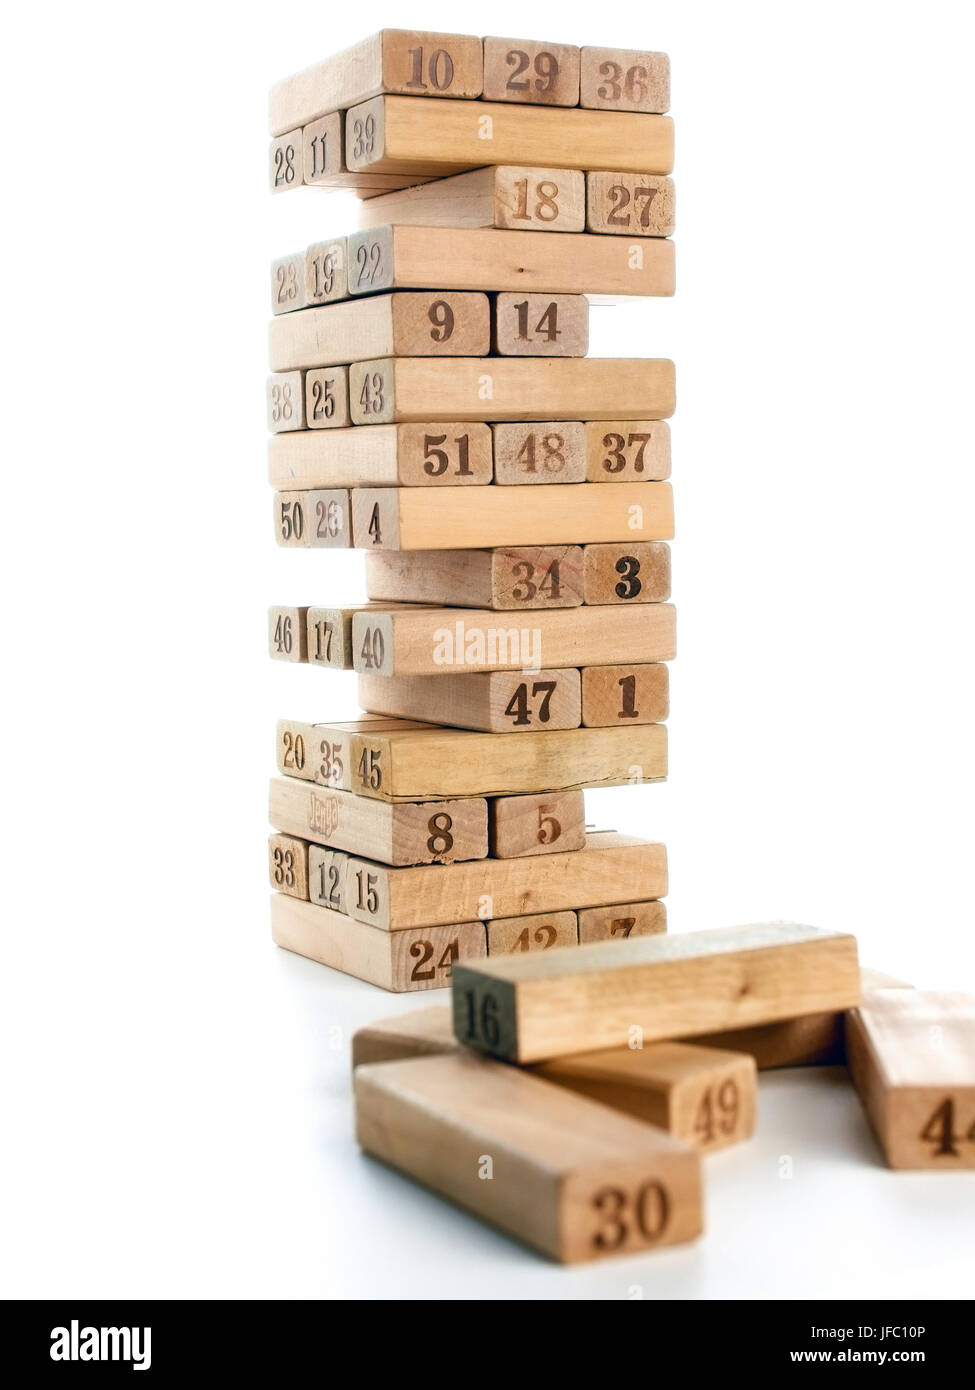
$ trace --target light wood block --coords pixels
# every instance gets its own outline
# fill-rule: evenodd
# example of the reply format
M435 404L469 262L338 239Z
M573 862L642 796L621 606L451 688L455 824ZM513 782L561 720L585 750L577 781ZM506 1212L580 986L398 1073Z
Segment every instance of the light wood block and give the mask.
M667 116L544 108L515 103L444 101L434 108L421 101L400 96L380 96L352 108L346 118L346 159L349 170L402 175L442 176L489 164L563 167L578 170L616 168L670 174L673 166L673 123Z
M379 605L368 603L347 607L311 607L304 611L306 615L306 649L308 662L336 670L353 670L352 649L352 624L355 613L381 608L386 609L399 605Z
M309 901L317 905L347 915L344 896L345 870L348 854L322 845L311 843L308 848Z
M579 789L561 792L546 792L515 796L494 796L489 801L489 837L490 853L494 858L505 859L569 852L583 849L587 841L583 792Z
M541 1063L536 1075L664 1130L706 1154L746 1140L754 1134L756 1114L757 1069L750 1055L674 1042L660 1042L641 1049L620 1048L585 1053Z
M269 123L272 136L310 123L327 114L353 106L383 92L429 97L476 98L483 91L483 56L480 38L435 32L386 29L277 83L270 90Z
M625 236L672 236L675 229L675 190L673 180L667 176L619 172L591 172L586 175L587 194L586 219L587 230L595 233Z
M760 1023L854 1005L861 995L855 938L793 924L770 923L710 931L646 937L581 946L572 952L503 957L454 972L454 1030L462 1043L523 1064L610 1047L625 1047L638 1035L642 1044L723 1028ZM661 894L639 891L628 896L648 899Z
M269 838L269 873L271 886L279 892L294 898L307 901L309 897L309 877L308 846L305 841L285 834L272 834Z
M443 290L531 293L667 297L675 292L675 243L666 239L634 236L627 240L572 232L553 239L544 232L478 228L427 228L401 224L360 231L349 236L349 290L355 295L438 286ZM615 414L641 414L631 403L616 410Z
M298 371L272 374L267 380L267 424L270 432L277 433L298 430L304 428L304 390L302 373Z
M309 370L304 375L305 413L303 424L310 430L351 427L351 418L349 404L348 369L345 365Z
M895 989L870 992L846 1017L846 1048L851 1077L890 1168L950 1171L975 1168L975 996L959 993Z
M486 956L486 935L484 922L472 922L397 933L384 932L312 902L302 903L281 894L272 895L272 938L278 946L396 993L441 988L450 984L452 966L463 959L472 961Z
M306 491L277 492L274 497L274 520L276 540L280 546L291 548L348 548L352 545L350 493L342 489L319 489Z
M490 309L486 293L426 291L376 295L306 310L300 315L280 315L271 320L269 342L272 369L280 371L393 356L455 356L480 357L490 349ZM349 274L354 280L359 272L356 246L349 247ZM358 252L366 251L360 243Z
M581 683L578 669L541 670L528 676L520 672L495 672L476 674L389 677L365 674L359 676L358 697L360 706L368 712L426 721L452 727L490 732L520 732L543 729L574 729L581 724Z
M499 610L562 608L577 607L582 601L582 548L578 546L502 548L491 550L443 550L404 552L368 552L365 556L367 591L373 599L382 600L393 594L402 594L415 602Z
M549 1256L567 1264L614 1254L625 1254L694 1239L702 1230L700 1159L697 1152L668 1135L529 1074L466 1054L451 1054L359 1067L355 1073L357 1139L363 1149ZM491 1160L490 1181L485 1168L485 1156Z
M486 859L471 863L395 868L351 856L346 867L346 898L350 914L358 920L392 932L420 926L567 911L606 903L628 891L647 898L664 895L668 884L665 846L610 832L590 833L584 849L534 858Z
M276 315L287 313L304 308L308 302L305 281L305 253L296 253L274 260L271 266L271 303L272 313Z
M342 236L310 245L303 255L304 301L303 306L320 307L348 297L347 250L347 237Z
M579 939L580 944L612 940L622 940L665 933L667 928L666 906L662 901L651 900L584 909L578 913Z
M314 788L292 777L277 777L270 784L269 819L274 828L337 849L396 866L484 859L488 851L488 807L483 797L417 804L391 803L363 797L348 791Z
M509 954L532 951L541 951L578 945L577 914L573 911L535 914L519 917L493 919L487 922L488 955Z
M583 232L585 225L585 175L580 171L546 167L489 166L368 199L360 204L359 228L367 229L389 225L464 228L491 227L502 229L567 232Z
M271 141L269 149L270 163L270 189L273 194L301 186L303 181L301 129L294 129L283 133Z
M492 432L485 422L448 422L354 427L325 436L306 432L271 437L269 441L269 482L281 491L309 488L405 486L409 487L482 485L492 481Z
M670 62L667 54L585 46L581 51L580 74L580 106L586 109L630 112L665 113L670 107Z
M621 483L662 480L671 476L671 437L669 424L661 420L607 420L586 422L587 479L591 482Z
M594 666L614 664L626 652L642 663L668 661L675 655L675 611L672 605L660 603L628 609L618 605L532 612L531 618L505 619L502 627L490 610L465 610L460 617L450 609L415 607L369 611L353 615L353 662L357 672L385 676L445 676L453 672L470 674L480 671L532 671L581 666L585 661Z
M362 1065L381 1062L454 1053L458 1052L460 1046L453 1034L451 1010L447 1005L437 1004L379 1020L361 1027L352 1035L351 1048L353 1070Z
M587 666L581 670L582 695L582 724L587 727L621 727L625 724L653 724L665 721L669 714L669 670L663 663Z
M665 542L643 542L587 545L584 549L584 603L593 605L614 604L656 603L669 599L671 590L671 556L669 547Z
M342 113L335 111L303 126L301 134L303 181L308 186L332 187L341 186L341 181L335 177L348 173L344 160L344 134Z
M574 107L579 104L580 50L576 46L516 39L486 37L483 42L484 54L484 100L489 101L508 102L560 107Z
M271 606L268 611L269 654L274 659L296 663L308 661L307 640L307 615L309 610L304 607Z
M580 422L549 421L526 425L521 423L496 423L491 426L494 441L495 483L502 485L520 485L585 482L586 478L585 426Z
M530 293L523 294L507 292L497 295L494 306L493 350L502 356L535 357L584 357L588 351L589 335L589 302L585 295L557 295Z
M350 739L357 734L368 732L373 734L392 729L401 734L407 731L435 733L440 731L435 726L370 716L364 716L355 720L316 724L292 720L280 720L277 725L276 740L277 767L283 775L342 790L351 789Z

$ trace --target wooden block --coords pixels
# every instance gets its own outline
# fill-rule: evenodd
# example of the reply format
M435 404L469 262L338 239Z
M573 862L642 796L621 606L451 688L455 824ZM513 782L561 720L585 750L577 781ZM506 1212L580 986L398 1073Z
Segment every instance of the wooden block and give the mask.
M651 113L665 113L670 107L670 67L668 55L662 53L633 51L608 48L583 47L581 51L580 74L580 106L586 109Z
M309 370L304 374L305 416L303 423L309 429L339 428L352 426L349 407L348 368L343 365Z
M654 724L667 720L669 713L669 674L667 666L658 663L638 665L613 665L584 667L581 672L582 692L582 724L587 727L621 727L625 724Z
M305 491L278 492L274 497L274 511L275 533L278 544L290 548L350 548L351 542L349 491L340 489L320 489Z
M363 856L391 865L403 866L483 859L488 853L488 805L482 797L416 804L382 802L341 790L320 790L292 777L279 777L271 780L269 818L274 828L337 849ZM333 739L332 758L342 758L341 749L336 755Z
M445 101L434 108L421 101L401 96L378 96L349 110L346 122L346 160L349 170L402 175L442 176L489 164L563 167L577 170L614 168L670 174L673 166L673 123L667 116L556 109L498 102L479 102L475 107L461 101Z
M461 1053L358 1067L355 1074L357 1140L363 1149L554 1259L568 1264L618 1253L624 1254L694 1239L702 1230L700 1158L694 1150L658 1130L524 1072Z
M311 244L303 255L304 297L305 305L313 307L325 305L348 297L347 252L347 240L345 236Z
M419 424L356 426L324 436L305 432L272 437L269 441L269 482L278 489L384 486L465 486L486 484L492 480L492 435L486 423L444 422Z
M376 1021L361 1027L353 1034L351 1046L353 1070L361 1065L426 1056L456 1053L460 1046L453 1034L451 1010L447 1005L438 1004Z
M484 922L472 922L397 933L384 932L314 903L300 903L281 894L272 895L272 938L279 946L396 993L441 988L450 984L452 966L459 961L486 957L486 936Z
M303 182L307 185L334 186L335 176L347 173L344 161L344 135L342 114L335 111L303 126L301 134Z
M671 439L669 425L664 421L642 420L608 420L586 422L587 479L591 482L609 482L618 483L662 480L669 477L671 468Z
M950 1171L975 1168L975 996L959 993L895 989L871 991L846 1017L846 1048L851 1077L890 1168Z
M500 958L454 974L454 1030L462 1043L524 1064L609 1047L626 1047L636 1038L643 1044L719 1028L765 1022L849 1006L859 1000L860 986L855 937L793 924L764 924L674 935L660 935L580 946L575 952ZM638 891L633 898L661 896Z
M275 659L297 663L308 661L307 640L307 615L309 610L304 607L271 606L268 611L269 648L270 656Z
M584 797L581 789L561 792L546 792L515 796L494 796L489 801L489 835L490 855L500 859L517 858L582 850L586 844Z
M352 651L352 621L356 612L367 611L384 605L367 604L346 607L309 607L306 611L306 649L308 662L337 670L353 670Z
M296 253L271 262L271 301L272 313L276 315L287 313L306 307L307 301L305 278L305 253Z
M347 791L351 786L349 741L356 733L393 731L440 732L436 727L403 721L364 716L357 720L314 724L301 721L278 720L276 739L277 768L283 775Z
M577 46L513 39L486 37L483 42L484 52L484 100L489 101L510 102L561 107L575 107L579 104L580 52Z
M614 604L656 603L669 599L671 590L671 561L670 548L666 543L650 541L619 544L591 544L584 547L584 602L591 605Z
M586 226L590 232L628 236L672 236L675 229L675 190L672 178L660 175L618 172L591 172L586 175Z
M271 886L280 893L299 899L307 901L309 897L309 875L308 846L305 841L285 834L272 834L269 838L269 870Z
M347 915L344 897L345 869L348 854L328 847L312 843L308 848L309 900L316 905Z
M269 432L276 433L302 429L304 425L304 391L301 371L272 374L267 380L267 420Z
M757 1076L754 1059L749 1055L677 1042L660 1042L641 1049L626 1047L583 1053L542 1063L535 1073L570 1090L660 1128L703 1152L712 1152L746 1140L755 1133Z
M346 867L346 897L349 913L359 921L393 932L412 927L566 911L605 903L629 890L648 898L663 895L668 887L665 846L610 832L591 833L584 849L537 858L485 859L470 863L394 868L351 856Z
M626 652L642 663L672 660L675 652L675 610L671 604L655 604L628 609L621 606L588 607L534 612L514 625L501 626L491 610L466 610L460 617L450 609L417 606L364 612L353 616L353 662L357 672L384 676L445 676L451 672L506 671L526 672L575 666L612 664Z
M491 426L494 441L495 483L502 485L523 485L584 482L586 478L585 426L580 422L565 422L551 421L527 425L519 423L496 423Z
M293 129L280 135L272 140L269 148L270 162L270 186L272 193L276 193L301 186L303 179L301 135L301 129Z
M611 940L618 940L665 933L667 928L666 907L663 902L653 900L584 909L578 913L579 937L580 944Z
M502 293L497 295L494 307L493 351L503 356L584 357L588 349L589 335L589 302L585 295L566 295Z
M413 96L464 98L477 98L483 91L483 58L481 40L473 37L431 32L386 29L272 86L268 113L272 135L316 120L322 116L358 104L382 92L405 93Z
M389 677L365 674L359 676L358 697L360 706L368 712L421 720L452 727L493 732L519 732L542 729L573 729L581 723L581 692L579 671L574 669L541 670L528 676L520 672L496 672L476 674Z
M370 552L365 555L367 591L376 600L394 594L409 595L409 601L496 610L562 608L578 607L582 600L582 548L578 546L503 548L491 550L445 550L402 552Z
M487 922L488 955L493 955L545 950L578 945L578 931L577 916L574 910L536 914L526 916L494 919Z
M583 232L585 225L585 176L581 171L551 168L503 165L486 167L370 198L360 204L359 227L365 229L391 225L464 228L491 227L502 229L568 232Z
M438 286L443 290L531 293L666 297L674 294L675 272L674 242L662 238L633 237L628 240L571 232L554 239L543 232L494 229L432 228L397 224L358 232L349 237L349 290L355 295ZM613 413L641 414L631 402Z

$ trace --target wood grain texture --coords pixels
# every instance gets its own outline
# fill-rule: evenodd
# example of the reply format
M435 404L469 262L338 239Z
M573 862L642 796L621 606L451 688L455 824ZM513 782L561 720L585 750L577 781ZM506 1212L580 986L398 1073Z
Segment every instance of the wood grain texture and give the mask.
M720 1029L761 1023L852 1006L859 1000L860 985L855 938L793 924L767 923L712 931L645 937L580 946L576 951L501 958L457 971L454 978L455 1033L463 1043L523 1064L610 1047L625 1047L637 1036L642 1044ZM632 898L661 895L633 891Z
M460 487L490 483L493 475L491 428L483 422L448 422L393 425L357 426L323 435L306 431L271 437L268 449L268 473L271 486L282 491L325 488L402 486L409 487L447 486Z
M586 109L664 113L670 107L670 62L665 53L584 46L580 56L580 106Z
M368 198L360 204L359 228L367 229L389 225L462 228L493 227L501 229L566 232L580 232L585 229L586 177L581 171L540 167L504 165L483 168L427 182L407 189Z
M348 297L347 254L347 237L343 236L309 245L303 255L304 277L304 303L301 307L320 307Z
M350 492L342 489L315 489L317 490L279 492L274 495L274 518L275 538L280 546L288 548L349 548L352 543Z
M671 437L669 424L662 420L616 420L586 421L587 478L591 482L620 483L668 479L671 469Z
M528 672L581 666L584 661L593 666L617 664L620 655L629 654L639 663L671 661L675 653L675 609L666 603L627 608L617 605L531 612L530 617L505 617L502 626L493 610L466 610L459 616L450 609L419 606L369 610L353 615L353 661L357 672L383 676L435 676L492 671Z
M589 231L602 234L625 236L672 236L675 229L675 187L672 179L661 175L600 171L586 174L586 224Z
M702 1231L700 1160L696 1151L663 1133L529 1074L467 1054L450 1054L358 1067L355 1073L357 1139L363 1149L556 1260L573 1262L691 1240ZM491 1160L490 1180L486 1180L485 1159Z
M308 301L305 280L305 260L304 253L295 253L274 260L271 265L271 313L277 315L305 308Z
M372 551L365 555L367 592L373 600L384 601L393 594L403 594L409 601L501 611L576 607L581 604L583 583L582 548L577 546L527 547L500 547L492 550Z
M300 314L279 315L271 319L269 335L270 362L274 371L332 365L388 356L457 356L478 357L488 352L490 345L490 312L487 294L439 290L369 296L307 309ZM355 274L355 247L349 246L351 273Z
M626 1047L579 1054L542 1063L534 1074L666 1131L706 1154L749 1139L754 1133L756 1114L757 1069L750 1055L677 1042L663 1042L636 1049Z
M488 955L509 954L578 946L578 933L577 914L571 910L536 914L518 917L492 919L487 922Z
M283 775L347 791L351 788L350 739L358 733L378 733L384 730L395 730L398 734L411 730L418 734L439 732L437 726L371 716L364 716L355 720L326 723L311 723L288 719L278 720L276 732L276 757L278 769Z
M591 544L584 547L584 601L587 605L657 603L669 598L671 590L671 557L669 545L661 542L638 542Z
M347 791L314 787L291 777L276 777L270 782L269 821L279 831L395 866L438 863L485 858L488 850L487 803L483 798L473 798L417 804L393 803L362 797Z
M845 1036L849 1070L888 1165L893 1168L950 1171L975 1168L975 996L959 993L895 989L872 991L846 1015Z
M617 238L570 232L556 238L534 230L446 228L427 228L400 224L356 232L349 237L348 281L351 294L365 295L396 289L423 289L435 285L444 290L586 294L608 296L671 296L675 287L675 254L673 241L650 237ZM630 415L644 413L629 406Z
M614 168L670 174L673 166L673 124L668 116L543 108L514 103L443 101L434 108L421 101L400 96L381 96L353 107L346 118L346 161L350 170L403 175L442 176L489 164L539 165L580 170ZM365 129L371 117L373 133L367 138Z
M307 647L307 608L301 607L271 606L268 611L269 654L274 659L297 663L305 662L308 658Z
M387 604L379 605L367 603L346 607L311 607L301 611L305 612L306 635L304 645L306 655L300 658L314 664L337 670L353 670L352 647L352 626L354 615L359 612L380 609L386 610L400 605Z
M568 852L584 849L586 843L584 797L581 789L561 792L544 792L515 796L495 796L489 800L489 837L490 855L502 859Z
M576 107L579 103L580 49L573 45L486 36L483 41L484 61L484 84L483 95L485 100L560 107Z
M357 1029L351 1040L352 1070L361 1065L457 1052L460 1046L453 1034L451 1009L447 1005L437 1004L378 1020Z
M483 921L394 933L379 930L314 902L303 903L276 892L272 897L272 938L278 946L393 992L409 992L441 988L449 984L454 963L463 960L475 960L486 956L486 933Z
M318 844L310 843L308 849L309 896L310 902L347 915L344 893L345 867L348 859L348 853Z
M578 912L579 938L580 944L639 937L665 933L667 929L666 905L662 901L651 900L588 908ZM491 823L493 827L493 805Z
M564 911L604 904L629 892L645 898L664 896L667 885L666 851L663 845L609 832L590 833L584 849L540 858L487 859L472 863L393 868L351 856L347 868L347 899L352 917L391 932L419 926Z
M358 686L359 705L368 712L412 719L419 719L451 727L489 732L523 732L541 729L573 729L581 724L581 680L576 669L554 669L524 675L520 672L389 677L361 673Z
M582 704L582 724L588 727L622 727L635 724L656 724L669 717L669 670L661 663L646 664L618 664L584 667L581 672Z
M586 480L586 452L585 427L582 422L547 421L529 424L517 423L496 423L491 426L494 446L495 482L500 485L528 485L582 482Z
M268 843L270 884L278 892L306 902L309 897L309 881L308 848L306 841L284 834L271 834Z
M492 350L502 356L584 357L588 351L589 337L589 302L584 294L552 294L506 292L495 297L492 342Z

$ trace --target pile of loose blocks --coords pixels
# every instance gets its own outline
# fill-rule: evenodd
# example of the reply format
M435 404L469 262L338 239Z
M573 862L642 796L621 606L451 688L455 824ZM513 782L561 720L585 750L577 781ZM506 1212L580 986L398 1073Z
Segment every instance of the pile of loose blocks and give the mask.
M975 1167L975 1002L959 995L929 995L859 969L853 937L783 923L666 936L664 846L586 826L582 788L659 781L667 774L668 661L675 655L668 540L673 536L669 430L675 371L667 359L587 359L590 298L673 294L673 147L666 54L389 29L274 86L271 96L271 185L275 192L305 185L353 190L362 201L358 228L273 263L268 408L275 533L281 546L366 549L366 604L270 609L271 656L357 673L361 719L328 723L281 720L270 800L273 938L280 946L394 992L451 987L454 1001L378 1023L354 1037L358 1134L362 1147L553 1256L571 1261L689 1240L702 1231L701 1155L747 1138L754 1127L757 1068L846 1060L892 1166ZM941 1041L936 1056L923 1043L934 1027Z

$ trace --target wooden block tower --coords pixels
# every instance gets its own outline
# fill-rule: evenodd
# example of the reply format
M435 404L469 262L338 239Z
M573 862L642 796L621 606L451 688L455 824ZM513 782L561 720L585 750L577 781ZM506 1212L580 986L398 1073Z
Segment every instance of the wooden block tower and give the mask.
M358 673L362 718L344 723L280 721L270 801L273 937L279 945L395 992L447 987L457 963L664 933L667 868L664 846L586 826L583 788L663 780L667 771L668 661L675 655L669 541L674 533L668 419L674 408L674 366L669 360L588 358L590 296L666 296L674 293L672 132L666 55L515 40L387 30L274 86L270 99L272 191L308 186L351 189L362 199L358 228L273 263L268 414L275 535L280 546L365 549L367 604L344 608L324 587L312 597L332 605L270 608L270 655Z

